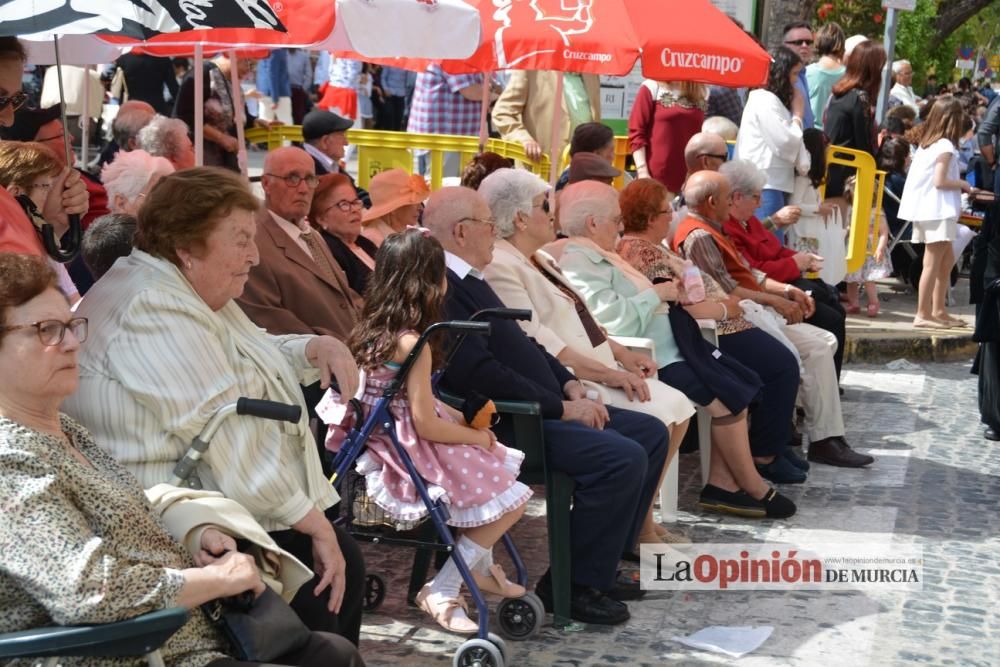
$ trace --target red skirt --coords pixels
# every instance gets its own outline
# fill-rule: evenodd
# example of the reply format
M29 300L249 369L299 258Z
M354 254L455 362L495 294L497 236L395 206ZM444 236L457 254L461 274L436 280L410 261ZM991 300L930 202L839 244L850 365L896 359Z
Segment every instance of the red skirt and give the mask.
M326 83L320 88L321 97L317 104L320 109L331 111L339 115L352 120L358 118L357 109L357 92L352 88L335 87Z

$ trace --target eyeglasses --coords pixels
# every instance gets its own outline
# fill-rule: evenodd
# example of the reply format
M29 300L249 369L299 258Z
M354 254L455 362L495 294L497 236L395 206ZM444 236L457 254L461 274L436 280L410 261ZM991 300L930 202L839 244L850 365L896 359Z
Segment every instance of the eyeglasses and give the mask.
M335 203L326 210L328 211L335 207L338 208L341 212L348 213L355 211L361 211L364 207L362 200L358 199L350 200L341 200Z
M710 157L723 161L721 162L726 162L728 159L728 154L725 153L721 154L706 153L702 153L697 156L700 157Z
M53 184L51 183L37 183L29 186L28 189L33 190L38 189L47 190L51 188Z
M491 231L495 231L496 224L494 219L481 219L473 217L463 217L458 220L459 223L464 222L474 222L480 224L484 224L489 226Z
M263 175L283 180L289 187L297 187L304 181L311 190L318 185L318 178L313 174L309 174L305 176L295 173L283 176L275 174L267 173Z
M12 94L14 95L0 97L0 110L4 110L9 106L11 106L13 111L15 111L22 107L28 99L28 95L22 91Z
M783 42L787 45L798 46L809 46L813 45L814 41L813 39L800 39L798 40L786 40Z
M546 197L541 204L537 205L538 208L541 208L542 211L547 214L551 212L551 209L549 199Z
M66 330L70 329L77 341L81 343L86 340L88 332L88 318L74 318L66 322L55 320L45 320L33 323L1 327L0 330L7 331L35 328L40 342L45 346L49 347L58 345L63 342Z

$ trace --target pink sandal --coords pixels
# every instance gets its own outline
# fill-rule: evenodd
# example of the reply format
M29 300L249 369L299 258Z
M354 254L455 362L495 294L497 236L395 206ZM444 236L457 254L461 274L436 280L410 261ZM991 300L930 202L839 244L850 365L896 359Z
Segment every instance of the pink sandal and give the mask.
M518 598L524 596L526 592L525 588L508 580L502 568L499 564L495 563L489 567L489 576L473 571L473 577L480 590L485 593L491 593L506 598Z
M867 316L872 318L876 317L879 313L880 309L880 304L877 302L873 303L867 303Z
M848 304L845 308L846 313L851 314L855 314L860 313L861 309L859 304Z
M448 631L460 634L474 634L478 632L478 624L467 617L454 617L455 611L460 608L467 613L468 609L464 597L452 598L437 597L432 601L430 584L426 584L417 595L415 599L417 606L427 613L441 626Z

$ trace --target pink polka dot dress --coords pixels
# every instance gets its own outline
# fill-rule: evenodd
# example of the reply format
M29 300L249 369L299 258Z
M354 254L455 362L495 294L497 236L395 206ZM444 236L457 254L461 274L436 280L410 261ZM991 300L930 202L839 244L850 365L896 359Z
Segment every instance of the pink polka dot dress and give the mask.
M504 514L524 504L533 492L517 478L524 455L521 451L508 448L498 443L491 452L478 446L438 443L421 438L416 432L404 388L390 404L389 410L394 419L397 438L412 460L415 467L427 485L432 500L442 499L448 506L451 517L448 523L456 527L474 527L494 522ZM387 433L377 427L367 442L367 447L356 463L356 471L364 476L369 497L396 521L410 522L429 514L420 498L406 468L398 456ZM355 413L346 405L338 403L338 395L330 389L317 407L317 413L330 427L326 443L327 450L338 451L352 425ZM359 395L366 419L399 369L394 365L388 365L366 373L363 391ZM439 401L435 400L438 416L449 421L456 421Z

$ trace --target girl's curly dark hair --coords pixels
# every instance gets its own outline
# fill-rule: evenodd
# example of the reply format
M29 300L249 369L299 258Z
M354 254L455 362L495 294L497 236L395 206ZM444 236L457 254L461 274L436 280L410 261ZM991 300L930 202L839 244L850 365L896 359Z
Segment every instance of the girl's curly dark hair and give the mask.
M360 368L370 369L391 360L395 356L399 334L411 330L420 333L432 324L440 321L445 295L446 268L444 250L439 242L422 229L409 229L386 238L375 256L375 268L364 294L365 304L361 315L348 340L348 346ZM443 361L442 349L444 342L441 336L433 336L429 342L435 367Z
M766 89L778 97L786 108L791 109L792 100L794 92L790 77L792 70L798 65L802 64L801 58L792 50L784 46L780 46L772 52L772 61L770 65Z

